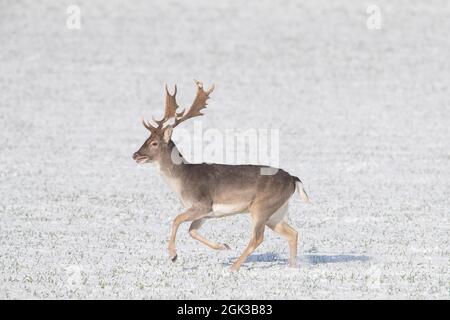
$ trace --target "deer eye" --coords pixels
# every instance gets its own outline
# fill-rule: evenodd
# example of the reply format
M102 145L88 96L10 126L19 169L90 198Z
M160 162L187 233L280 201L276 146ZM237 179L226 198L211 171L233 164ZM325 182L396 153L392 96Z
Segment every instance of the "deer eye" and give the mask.
M153 146L158 146L158 142L155 141L150 144Z

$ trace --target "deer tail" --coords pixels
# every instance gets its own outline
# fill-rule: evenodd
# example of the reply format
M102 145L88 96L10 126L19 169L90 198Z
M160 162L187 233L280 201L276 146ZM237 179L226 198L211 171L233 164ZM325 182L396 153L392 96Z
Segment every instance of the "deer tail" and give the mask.
M296 184L296 189L299 193L300 197L301 198L303 202L308 203L310 202L309 198L303 186L303 184L299 178L294 176L295 186Z

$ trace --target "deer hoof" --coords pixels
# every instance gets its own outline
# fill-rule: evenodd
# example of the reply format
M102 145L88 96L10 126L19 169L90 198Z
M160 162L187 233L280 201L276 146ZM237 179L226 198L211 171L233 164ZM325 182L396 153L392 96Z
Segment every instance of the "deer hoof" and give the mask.
M239 271L239 267L238 267L234 265L232 266L231 266L229 270L230 270L230 272L234 273Z
M223 250L231 250L231 248L226 244L222 244L223 248Z
M176 255L172 257L171 260L173 262L175 262L177 259L177 254L174 254Z

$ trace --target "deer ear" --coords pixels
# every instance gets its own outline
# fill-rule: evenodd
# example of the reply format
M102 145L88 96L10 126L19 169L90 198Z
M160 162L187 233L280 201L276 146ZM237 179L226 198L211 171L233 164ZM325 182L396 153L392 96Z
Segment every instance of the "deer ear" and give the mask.
M165 143L168 143L170 141L172 134L173 128L170 126L168 126L164 131L163 135L163 139Z

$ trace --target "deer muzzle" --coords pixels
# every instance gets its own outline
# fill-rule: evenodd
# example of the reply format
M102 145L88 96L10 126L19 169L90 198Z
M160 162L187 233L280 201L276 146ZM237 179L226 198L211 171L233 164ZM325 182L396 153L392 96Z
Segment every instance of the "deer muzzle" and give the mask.
M149 162L150 158L147 156L141 155L137 152L134 153L132 158L139 164L140 164L144 163Z

